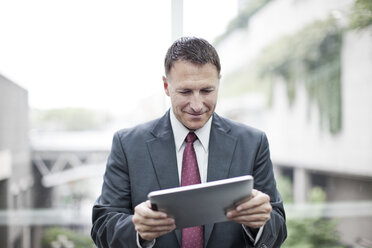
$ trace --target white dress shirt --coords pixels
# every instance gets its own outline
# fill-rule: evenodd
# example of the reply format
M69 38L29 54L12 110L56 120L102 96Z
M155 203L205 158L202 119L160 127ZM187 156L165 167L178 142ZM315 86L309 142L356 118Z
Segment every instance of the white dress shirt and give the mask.
M212 116L203 127L199 129L194 132L198 139L194 141L193 145L196 154L199 171L200 175L201 183L205 183L207 180L208 155L209 147L209 140L212 120ZM175 141L175 146L177 158L177 161L179 180L181 184L181 175L182 169L183 153L186 146L185 140L190 130L185 127L175 116L172 110L170 112L170 119L174 137Z

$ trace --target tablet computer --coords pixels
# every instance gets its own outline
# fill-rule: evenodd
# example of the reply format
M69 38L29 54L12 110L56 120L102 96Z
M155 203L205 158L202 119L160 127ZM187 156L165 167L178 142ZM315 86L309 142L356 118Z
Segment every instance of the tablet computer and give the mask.
M227 221L226 212L242 201L250 198L252 194L253 182L253 177L249 175L237 177L205 183L167 189L150 192L148 195L149 200L151 201L152 209L162 211L166 213L175 220L177 228L182 228L220 222Z

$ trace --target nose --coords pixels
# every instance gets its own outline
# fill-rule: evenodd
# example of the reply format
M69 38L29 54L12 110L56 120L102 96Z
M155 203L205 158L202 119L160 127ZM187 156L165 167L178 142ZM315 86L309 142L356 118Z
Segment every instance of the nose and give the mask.
M203 107L203 101L201 96L197 93L195 94L193 94L192 99L190 101L190 106L193 111L197 113L201 112Z

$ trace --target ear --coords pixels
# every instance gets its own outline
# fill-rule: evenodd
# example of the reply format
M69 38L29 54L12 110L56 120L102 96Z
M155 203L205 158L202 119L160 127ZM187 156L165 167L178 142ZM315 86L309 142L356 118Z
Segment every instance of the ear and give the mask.
M169 91L167 79L164 75L162 78L164 87L164 90L167 96L170 96Z

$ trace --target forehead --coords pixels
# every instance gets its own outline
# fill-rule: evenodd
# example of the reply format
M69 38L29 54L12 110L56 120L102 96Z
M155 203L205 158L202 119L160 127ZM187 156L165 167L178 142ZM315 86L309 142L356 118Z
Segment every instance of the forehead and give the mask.
M176 61L173 65L168 76L172 81L203 80L212 80L214 81L219 79L219 77L217 69L214 64L209 63L202 65L195 64L187 61L185 61L179 60L181 61Z

